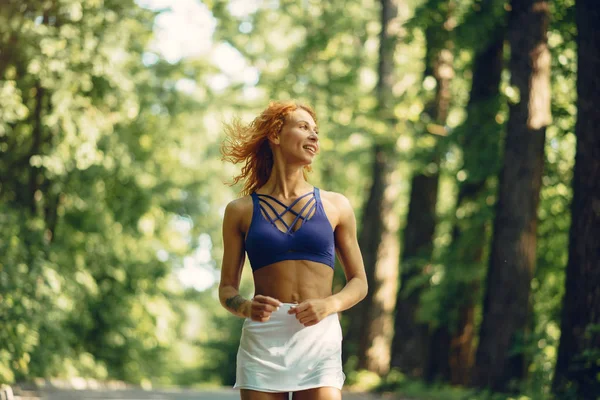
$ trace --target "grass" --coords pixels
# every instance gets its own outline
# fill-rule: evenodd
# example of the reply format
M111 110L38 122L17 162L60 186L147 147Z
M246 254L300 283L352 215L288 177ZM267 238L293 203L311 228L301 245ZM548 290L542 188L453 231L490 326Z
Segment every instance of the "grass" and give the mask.
M382 378L375 374L367 371L359 371L348 374L347 385L352 391L370 391L380 393L394 393L398 395L398 398L416 400L545 400L549 397L538 394L503 394L471 388L456 386L452 386L445 384L429 384L422 381L409 378L394 369L389 374Z

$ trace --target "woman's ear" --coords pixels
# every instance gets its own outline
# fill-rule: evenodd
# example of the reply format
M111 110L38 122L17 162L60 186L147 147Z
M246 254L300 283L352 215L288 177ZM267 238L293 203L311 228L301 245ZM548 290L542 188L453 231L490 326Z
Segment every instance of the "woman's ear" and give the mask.
M279 145L280 143L279 134L277 133L273 133L269 135L268 139L272 144Z

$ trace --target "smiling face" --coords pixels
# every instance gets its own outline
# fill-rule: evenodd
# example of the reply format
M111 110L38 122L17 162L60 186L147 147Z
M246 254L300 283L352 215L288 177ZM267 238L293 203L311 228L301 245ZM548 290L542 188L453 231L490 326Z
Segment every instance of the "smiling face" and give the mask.
M273 143L278 150L277 152L288 162L296 164L306 165L311 164L319 149L318 129L314 120L310 113L300 108L293 111L286 116L285 122L279 135L273 139Z

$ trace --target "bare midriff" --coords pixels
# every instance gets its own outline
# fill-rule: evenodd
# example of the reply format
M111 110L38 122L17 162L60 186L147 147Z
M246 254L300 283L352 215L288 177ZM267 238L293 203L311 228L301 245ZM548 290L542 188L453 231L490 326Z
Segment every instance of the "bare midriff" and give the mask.
M272 297L284 303L300 303L306 300L326 298L332 294L332 285L334 272L332 268L326 265L312 261L296 260L287 260L263 267L254 272L255 295L263 295Z

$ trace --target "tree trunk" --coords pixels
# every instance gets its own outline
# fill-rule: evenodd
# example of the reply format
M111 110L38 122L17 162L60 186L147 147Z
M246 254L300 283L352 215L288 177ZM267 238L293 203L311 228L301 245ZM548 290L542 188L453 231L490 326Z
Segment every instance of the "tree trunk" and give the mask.
M397 238L397 222L393 208L397 195L394 188L390 185L396 162L395 143L395 135L391 133L386 140L381 141L374 146L373 175L372 185L363 215L360 243L363 254L370 290L361 306L362 315L354 320L360 319L358 347L358 368L384 374L388 372L390 363L390 349L393 332L393 314L397 284L399 246ZM380 118L388 123L389 130L393 130L396 122L393 116L393 97L392 92L393 78L394 52L399 31L398 10L398 0L381 0L381 15L382 27L380 37L379 63L378 68L379 78L377 86L378 111Z
M401 276L400 281L402 286L397 295L392 352L392 366L413 377L419 377L423 374L428 353L429 336L427 324L418 321L417 316L420 297L426 285L425 283L410 286L406 285L426 272L433 249L433 237L436 224L436 208L438 189L439 176L437 173L430 176L418 174L412 178L408 214L404 234Z
M365 210L360 238L361 249L364 255L364 260L371 289L364 301L358 356L358 368L384 374L388 371L390 362L390 345L393 329L392 314L394 307L397 277L398 248L396 219L392 210L396 195L390 184L391 178L395 163L393 153L382 145L376 145L375 150L375 158L373 166L373 182Z
M509 18L508 35L511 47L511 84L521 96L511 105L507 129L503 167L500 177L489 269L487 279L479 347L477 351L474 384L480 387L488 387L496 391L510 391L512 381L520 381L526 376L527 364L523 352L516 348L526 339L529 316L530 286L535 264L537 212L544 159L544 144L546 127L550 122L550 56L547 44L547 29L549 18L548 2L544 0L512 0Z
M462 170L466 177L464 181L460 182L456 208L457 216L447 262L448 267L440 288L443 292L443 315L439 315L440 325L432 335L431 351L427 368L426 378L429 382L438 379L457 385L469 384L471 367L473 363L473 339L475 335L474 316L480 285L479 277L483 267L483 258L487 241L486 228L489 211L485 205L486 189L486 182L489 177L498 173L497 168L500 138L500 126L495 120L500 107L499 88L503 63L504 23L496 20L497 27L493 32L489 44L476 54L473 65L473 78L467 110L468 114L467 119L458 132L462 133L458 141L462 148L464 161ZM480 15L490 12L492 0L483 1Z
M598 130L600 123L600 115L598 108L600 96L600 34L597 25L600 20L600 9L595 0L576 0L576 18L578 29L578 53L577 104L578 114L576 128L577 143L575 165L573 180L573 198L571 206L572 223L570 228L569 257L566 272L566 289L563 302L560 343L553 385L554 392L559 396L572 392L576 394L575 398L588 399L597 398L600 394L600 367L598 363L600 356L600 137Z
M418 311L421 294L427 286L423 279L431 262L436 221L436 209L439 180L439 149L436 145L427 163L437 166L432 173L419 172L412 177L408 215L404 232L401 276L400 281L401 287L397 294L393 341L392 346L392 366L414 377L420 377L424 374L428 357L429 343L429 329L427 324L418 321ZM444 127L448 115L450 103L450 83L453 76L453 55L450 49L451 45L446 32L440 32L439 26L426 28L427 45L426 66L425 76L433 75L437 82L435 98L428 106L426 111L438 127ZM415 284L415 280L420 279L420 283Z

